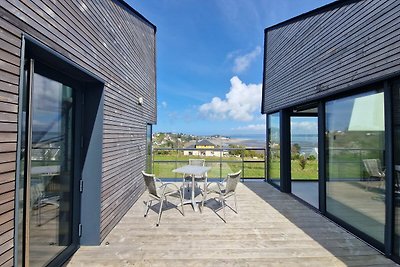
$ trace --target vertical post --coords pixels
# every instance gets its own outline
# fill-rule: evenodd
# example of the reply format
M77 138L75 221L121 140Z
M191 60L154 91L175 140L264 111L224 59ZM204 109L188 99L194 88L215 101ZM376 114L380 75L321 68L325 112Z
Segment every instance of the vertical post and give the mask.
M220 160L220 164L219 162L220 168L220 183L222 180L222 155L223 151L221 147Z
M266 141L265 160L265 180L267 183L270 179L269 172L270 174L269 168L270 170L270 125L269 127L270 122L269 117L271 115L267 114L266 117Z
M290 145L291 141L290 134L290 114L288 110L280 110L280 140L281 144L280 155L281 160L280 164L280 184L281 184L280 188L282 192L289 193L291 192L291 164Z
M16 175L15 184L16 192L19 192L24 185L23 180L21 183L22 167L21 160L25 155L23 150L22 152L22 141L26 130L26 126L23 114L25 106L25 101L24 96L26 91L26 87L25 85L26 81L25 72L27 69L25 57L25 37L23 33L22 36L20 52L20 66L22 66L19 71L19 83L18 92L19 96L18 101L18 118L17 141L17 152L16 172L15 170ZM21 228L20 223L19 225L20 220L23 220L23 213L21 218L19 210L24 208L24 205L21 206L19 205L20 201L24 201L19 194L15 194L14 221L14 257L13 266L20 266L23 262L23 247L22 247L24 236L19 234L24 232L24 227Z
M266 153L266 149L263 149L264 157L264 175L263 173L264 178L264 182L265 182L267 181L266 176L266 170L267 166L266 161L266 155L267 157Z
M392 109L392 93L390 85L387 80L384 84L384 106L385 128L385 150L386 172L385 187L386 201L385 206L386 210L385 215L385 245L384 243L385 251L385 256L391 256L393 247L394 227L394 178L393 143L393 129L392 125L393 121L392 116L393 116Z
M175 165L175 169L179 168L178 167L178 150L176 150L176 154ZM177 173L173 174L175 175L175 179L177 182Z
M320 102L318 106L318 176L319 198L319 209L323 215L326 213L326 162L325 153L326 149L325 144L326 144L325 139L326 124L325 109L325 102Z
M29 256L30 233L30 213L31 205L30 196L31 174L31 160L32 138L32 104L31 106L33 89L34 69L34 60L30 58L28 69L28 81L26 91L27 98L26 107L26 117L25 148L25 157L24 172L25 176L24 187L24 229L23 233L24 237L23 244L23 266L29 267L29 262L30 254Z
M154 155L156 152L157 148L153 148L153 146L151 151L152 155L152 160L151 158L152 164L152 172L154 175L155 171L155 168L154 163L155 165L154 159Z
M242 163L242 173L241 178L242 176L242 181L243 183L245 174L244 161L244 157L246 148L245 148L240 151L242 151L241 155Z

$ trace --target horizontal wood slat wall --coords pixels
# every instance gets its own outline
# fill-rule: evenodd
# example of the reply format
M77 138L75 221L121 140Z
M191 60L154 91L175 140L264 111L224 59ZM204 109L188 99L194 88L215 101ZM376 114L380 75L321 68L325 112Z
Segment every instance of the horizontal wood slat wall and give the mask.
M343 1L337 3L327 10L322 10L266 29L265 34L266 43L263 112L268 113L287 107L304 103L356 86L373 82L380 78L400 74L400 2L396 0L362 0L358 1Z
M144 190L141 174L146 162L146 129L147 123L155 124L156 117L155 27L121 1L115 0L92 1L86 0L57 1L43 0L3 0L0 9L0 192L0 265L11 266L13 261L13 240L15 177L18 107L18 93L20 61L21 37L23 33L30 35L105 81L103 144L103 167L101 201L101 241L139 197ZM138 105L138 97L143 97L144 101L143 105Z
M13 266L14 232L14 218L15 196L15 178L16 156L17 128L18 94L18 89L20 61L19 57L20 53L21 39L19 32L12 27L7 28L7 23L0 17L0 114L0 266Z

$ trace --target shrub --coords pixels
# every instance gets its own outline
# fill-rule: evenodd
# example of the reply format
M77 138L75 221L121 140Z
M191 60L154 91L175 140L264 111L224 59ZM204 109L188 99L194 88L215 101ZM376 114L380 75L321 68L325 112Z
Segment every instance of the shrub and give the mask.
M302 170L304 170L306 166L307 162L307 158L303 155L301 156L300 156L298 160L299 160L299 164Z
M309 155L307 159L310 160L316 160L316 157L313 155Z

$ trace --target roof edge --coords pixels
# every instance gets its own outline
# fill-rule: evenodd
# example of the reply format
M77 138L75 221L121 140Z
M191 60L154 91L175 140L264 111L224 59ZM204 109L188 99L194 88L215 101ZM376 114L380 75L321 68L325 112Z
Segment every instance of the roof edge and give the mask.
M157 31L157 27L150 21L140 13L136 10L124 0L113 0L119 3L125 7L130 11L136 15L145 22L149 24L149 25L153 27L155 33Z
M356 2L365 1L363 0L337 0L333 2L304 13L301 14L286 20L265 28L264 33L268 32L268 31L282 27L294 22L298 21L325 11L330 10L334 8L339 7Z

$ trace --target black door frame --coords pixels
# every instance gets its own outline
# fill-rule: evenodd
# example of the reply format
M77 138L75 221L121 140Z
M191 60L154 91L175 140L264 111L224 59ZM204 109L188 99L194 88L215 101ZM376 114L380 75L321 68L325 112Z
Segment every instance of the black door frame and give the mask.
M322 181L320 171L320 163L319 159L320 155L320 139L321 141L320 134L319 125L321 116L320 112L321 108L319 103L313 102L303 107L297 107L292 109L289 114L289 127L288 131L290 140L289 145L289 151L287 152L290 156L291 152L291 132L292 134L291 121L292 117L317 118L318 122L317 137L318 158L317 156L318 164L318 201L318 207L315 207L292 192L292 187L290 184L290 194L314 210L319 211L322 202L321 197L321 185ZM294 110L306 110L312 108L317 108L317 113L305 112L297 112ZM291 174L291 160L288 166ZM289 180L292 185L292 177L290 173L290 179Z
M23 241L22 260L24 266L29 266L29 250L30 246L29 237L30 216L29 212L30 202L30 180L31 158L32 132L32 99L33 77L34 73L45 74L46 77L56 80L73 87L73 126L73 137L72 152L74 160L72 164L73 174L71 188L72 200L71 223L70 227L71 235L71 244L54 258L47 266L59 266L75 252L79 246L80 199L79 185L81 162L79 141L81 134L81 123L82 125L81 115L83 111L80 105L83 85L69 77L57 72L57 70L50 68L31 58L26 59L28 65L27 86L26 90L27 96L25 104L27 108L25 141L26 147L24 154L25 162L24 171L25 175L24 184L24 196Z

